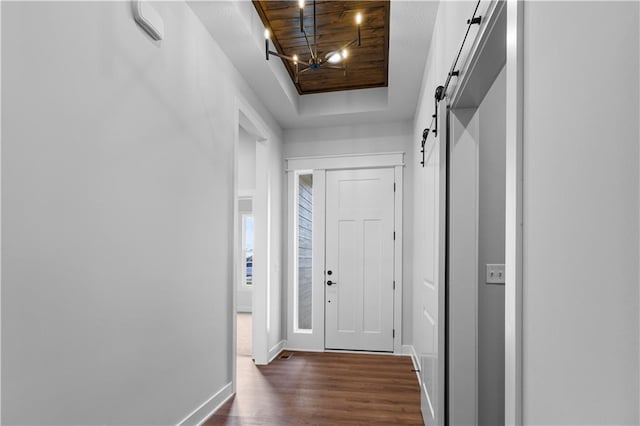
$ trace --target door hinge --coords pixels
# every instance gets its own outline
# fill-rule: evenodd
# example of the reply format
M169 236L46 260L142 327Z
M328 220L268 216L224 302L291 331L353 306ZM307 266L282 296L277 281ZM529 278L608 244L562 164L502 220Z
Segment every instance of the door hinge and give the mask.
M395 280L394 282L393 280L393 288L395 291L396 284Z
M392 336L393 334L393 338L395 338L395 329L393 329Z
M394 181L394 192L396 192L396 184Z
M393 235L393 239L395 242L396 237L396 233L394 230Z

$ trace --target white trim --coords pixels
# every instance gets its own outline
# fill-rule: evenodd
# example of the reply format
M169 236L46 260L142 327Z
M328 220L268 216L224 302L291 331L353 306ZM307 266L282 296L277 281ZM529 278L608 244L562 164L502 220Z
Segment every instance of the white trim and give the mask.
M326 351L323 349L306 349L288 346L288 342L286 341L285 340L284 348L283 350L295 352L307 352L322 353Z
M231 373L232 393L236 393L237 373L236 369L237 359L237 326L238 278L240 264L239 255L240 247L239 214L238 191L239 144L240 130L240 110L238 106L234 115L233 159L233 229L232 233L233 237L232 246L233 252L232 263L231 298L232 296L231 311L231 346L230 350L231 362Z
M523 424L522 399L523 392L522 369L522 331L523 285L523 210L522 202L523 190L523 151L524 67L523 42L524 2L517 0L507 0L507 26L506 99L507 122L506 143L505 256L505 424L517 426Z
M466 99L466 103L472 103L465 105L463 98L467 93L471 82L471 78L479 76L478 68L481 68L485 73L489 71L487 68L492 66L494 74L485 76L491 81L495 80L502 67L500 63L487 62L490 61L495 61L497 53L496 48L505 48L503 44L493 38L500 35L494 31L498 31L502 28L496 27L500 22L505 4L503 1L492 0L482 17L480 27L467 56L464 64L460 69L460 75L452 93L450 97L451 100L450 105L452 109L460 109L478 106L482 99ZM495 45L502 45L499 47Z
M362 351L339 350L325 349L308 349L292 347L288 346L288 342L283 340L283 347L282 351L301 352L328 353L337 353L360 354L374 355L395 356L408 356L412 358L413 364L418 370L419 364L416 364L417 360L417 355L415 351L411 345L402 345L402 349L399 353L393 352L384 352ZM413 350L413 355L410 351ZM420 377L417 378L420 380ZM414 360L414 356L416 357Z
M403 182L404 152L393 152L389 153L357 154L346 155L286 158L288 169L287 213L288 281L288 322L287 339L293 345L301 350L318 351L325 349L325 320L324 303L325 295L324 276L325 232L326 170L393 168L396 191L394 195L394 228L396 232L396 239L394 243L394 279L396 283L394 294L394 325L395 333L393 354L402 354L402 320L403 306L402 302L403 232ZM312 170L314 182L313 241L313 329L311 333L296 333L294 329L293 290L295 283L295 216L295 195L297 194L295 178L301 170ZM353 353L364 353L359 350ZM321 299L321 305L316 304Z
M311 277L312 304L311 309L311 329L301 329L298 324L299 316L299 291L298 268L299 236L298 232L299 226L299 200L300 196L299 185L300 176L306 176L311 175L313 180L313 170L297 170L292 172L293 178L292 193L292 212L291 216L292 226L290 229L292 236L291 241L293 245L292 255L289 259L292 265L291 286L292 294L291 299L292 315L291 319L292 331L293 335L300 334L314 335L314 321L315 317L314 312L315 299L313 293L314 288L313 283L313 273ZM312 242L314 233L313 230L313 219L314 213L317 209L317 204L313 202L313 184L312 189L312 205L316 204L316 208L312 208ZM312 263L312 274L315 269ZM312 253L314 252L312 243Z
M394 293L394 353L398 354L402 353L402 339L403 291L402 292L403 284L403 166L396 166L394 169L394 183L395 187L394 198L394 229L396 237L394 241L394 280L395 284Z
M385 356L406 356L405 354L392 352L373 351L347 350L330 349L326 349L322 352L329 353L334 353L357 354L376 355Z
M301 170L315 170L319 169L328 170L388 167L404 166L404 152L391 152L389 153L356 154L327 156L298 157L285 159L286 163L286 171Z
M2 132L2 97L1 93L2 91L1 87L2 77L2 41L1 30L0 32L0 182L2 174L1 172ZM0 184L0 254L2 253L2 225L1 214L2 210L1 205L2 193ZM2 256L0 255L0 306L1 308L2 280ZM0 379L2 376L2 371L1 367L2 363L2 352L1 347L2 337L1 326L0 328ZM2 14L3 2L0 0L0 24L2 21ZM1 424L2 415L1 402L0 405L0 422ZM2 392L1 390L2 386L0 386L0 401L2 401L1 396ZM0 318L2 318L1 311L0 307Z
M204 402L195 409L182 420L176 424L179 426L194 425L201 425L227 402L232 397L236 394L233 391L233 383L229 382Z
M284 158L286 161L295 160L318 159L327 159L344 158L367 157L381 156L396 155L404 155L404 151L390 151L388 152L362 153L342 154L335 154L311 156L291 157Z
M287 228L286 232L287 244L287 331L286 336L288 343L301 350L312 351L320 351L324 349L324 193L324 187L325 174L324 170L313 170L313 185L312 250L313 256L312 263L312 330L295 330L295 311L294 307L297 264L296 255L296 243L297 237L296 225L297 221L296 214L297 184L296 179L298 175L297 171L288 171L287 182Z
M326 170L314 170L314 194L313 231L313 252L318 255L312 256L312 260L313 282L312 280L314 305L313 318L313 329L316 336L312 348L325 350L325 307L326 299L325 294L326 290L325 281L326 249Z
M270 193L268 179L257 179L252 204L254 219L254 257L257 251L264 253L263 272L256 275L255 262L254 267L252 291L252 314L254 318L252 330L252 341L253 357L257 365L267 363L268 355L268 325L269 299L268 295L270 254L269 249L270 223L269 219ZM240 257L238 243L240 237L238 232L239 222L238 200L240 193L238 186L239 129L240 125L250 134L256 138L256 177L262 172L268 177L269 171L266 155L258 155L260 151L266 152L269 144L268 138L271 134L269 128L256 111L242 96L238 95L236 101L234 131L234 163L233 190L234 196L233 221L233 250L232 309L231 330L232 338L231 358L233 391L235 392L237 380L236 354L237 326L237 288ZM257 285L258 279L262 274L261 285ZM260 231L261 239L256 231Z
M432 419L433 418L435 418L436 414L434 410L434 408L430 398L429 393L426 387L426 383L422 382L421 383L421 388L422 392L424 395L430 411Z
M426 387L426 383L423 383L422 378L420 361L414 346L412 345L402 345L402 351L403 355L410 356L415 370L421 392L424 395L430 410L432 418L435 417L435 412Z
M402 345L402 356L410 356L418 379L419 385L422 386L421 373L421 367L419 359L416 351L414 345Z
M252 295L253 314L252 339L253 357L256 365L264 365L268 364L269 355L268 340L270 321L269 297L270 279L270 238L269 201L270 197L269 178L269 171L266 162L268 151L267 145L259 140L256 144L256 166L256 183L257 189L253 207L254 215L254 251Z
M286 342L285 340L281 340L269 350L269 354L268 363L271 363L284 349L285 344Z

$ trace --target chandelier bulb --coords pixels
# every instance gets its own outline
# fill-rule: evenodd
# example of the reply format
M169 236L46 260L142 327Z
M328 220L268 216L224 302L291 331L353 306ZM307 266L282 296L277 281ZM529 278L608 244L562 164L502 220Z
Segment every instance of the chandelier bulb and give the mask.
M298 62L298 56L294 54L293 56L293 60L296 65Z
M265 39L269 39L270 37L270 33L269 29L265 29L264 31L264 35Z
M348 57L348 51L347 49L343 49L342 54L342 58L345 59Z
M359 25L362 23L362 15L361 13L357 13L356 16L356 24Z
M303 0L299 0L298 2L299 8L304 8L305 4L305 1Z

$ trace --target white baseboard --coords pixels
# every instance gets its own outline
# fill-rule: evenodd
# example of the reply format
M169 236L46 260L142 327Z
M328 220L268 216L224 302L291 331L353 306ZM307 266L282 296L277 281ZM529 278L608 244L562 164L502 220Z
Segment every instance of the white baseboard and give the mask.
M326 351L323 349L316 349L300 348L292 347L285 345L284 350L290 351L305 352L310 352L321 353Z
M396 356L399 355L393 352L377 352L373 351L355 350L346 350L330 349L326 349L322 352L331 353L337 353L360 354L369 355L392 356Z
M410 356L412 360L420 386L422 387L422 384L420 370L421 370L420 361L416 351L413 345L402 345L402 351L403 355Z
M231 382L227 384L178 423L178 426L199 425L203 423L234 395L233 389L233 385Z
M268 360L267 364L271 363L284 349L284 348L286 341L282 340L279 342L270 349L268 355Z

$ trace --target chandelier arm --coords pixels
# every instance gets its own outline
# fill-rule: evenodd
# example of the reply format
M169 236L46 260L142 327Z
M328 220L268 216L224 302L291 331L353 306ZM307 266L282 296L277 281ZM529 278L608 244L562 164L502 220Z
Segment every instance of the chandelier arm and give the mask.
M279 58L288 60L291 62L295 63L296 61L294 58L286 55L284 55L274 51L268 51L269 54L279 57Z
M357 39L353 39L355 40L352 40L333 52L337 52L338 53L345 49L357 44L358 40Z
M314 0L313 3L313 10L314 34L313 32L314 42L315 53L313 56L316 60L317 58L317 50L318 46L317 45L317 31L316 12L316 0Z
M300 70L299 70L298 74L301 74L310 70L311 70L311 67L307 67L305 68L304 68Z
M309 49L312 60L316 61L316 57L309 41L309 39L306 31L303 28L303 32L307 45L308 49Z

